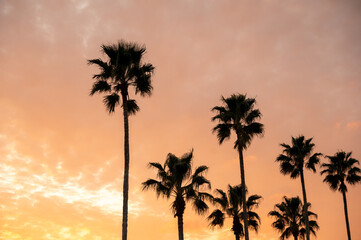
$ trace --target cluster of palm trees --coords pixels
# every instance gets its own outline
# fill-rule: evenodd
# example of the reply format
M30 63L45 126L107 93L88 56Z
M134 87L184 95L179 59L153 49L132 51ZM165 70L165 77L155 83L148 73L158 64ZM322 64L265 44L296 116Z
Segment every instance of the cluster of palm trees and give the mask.
M217 196L213 196L209 193L202 191L206 188L211 189L210 181L204 176L209 167L202 166L192 169L193 150L179 157L169 153L164 164L153 162L148 166L157 170L157 179L149 179L142 184L144 190L153 189L160 196L173 199L171 206L172 211L178 222L178 239L183 240L183 215L186 208L186 203L190 203L195 211L200 214L207 212L209 202L213 204L216 208L207 218L211 227L218 226L222 227L227 217L232 219L232 230L236 239L244 238L249 240L249 229L257 231L260 225L261 219L254 210L258 205L262 197L258 195L250 195L247 199L247 191L245 179L244 159L243 154L255 136L263 136L265 126L257 121L262 117L260 111L255 108L256 100L241 94L234 94L227 98L222 97L222 106L215 106L212 110L215 114L211 121L217 122L212 132L216 133L220 144L230 138L232 131L236 137L234 148L238 150L240 167L241 184L236 186L228 186L227 193L220 189L216 189ZM105 93L103 100L109 113L114 112L117 106L121 106L123 110L124 124L124 167L122 240L127 240L129 176L129 116L140 110L135 100L129 98L129 87L133 87L136 94L143 96L150 96L152 91L152 76L154 68L151 64L142 62L146 47L131 42L119 41L116 45L101 45L103 53L108 57L107 62L100 59L87 60L89 64L96 64L100 69L100 73L93 76L94 80L90 95L97 93ZM312 138L306 140L304 136L292 137L292 145L282 143L283 151L276 160L280 165L281 174L289 174L292 179L300 176L303 196L303 204L299 197L283 198L283 202L275 205L275 209L268 214L276 219L272 226L281 232L280 239L288 239L291 235L296 239L300 238L309 240L310 233L315 234L319 227L316 221L308 218L317 218L317 215L309 210L310 204L307 200L305 183L303 171L309 169L315 172L317 166L320 162L321 153L312 153L315 146L312 142ZM352 185L361 182L360 169L354 165L360 163L349 154L341 151L332 156L326 156L330 163L323 163L321 173L326 175L324 182L328 183L332 190L339 190L343 196L348 238L351 239L347 211L346 193L347 191L346 182Z
M300 176L303 196L303 215L299 217L299 225L305 225L305 230L295 228L293 231L291 227L296 225L289 223L290 229L286 228L284 223L290 221L285 221L284 218L293 219L286 214L288 213L280 209L292 203L295 205L299 201L298 197L290 199L284 198L284 202L280 205L276 205L276 206L280 211L275 211L270 212L270 215L276 217L277 219L273 224L274 227L282 232L281 239L286 238L292 234L296 240L300 235L302 239L305 234L307 240L310 240L310 232L316 236L315 230L319 228L318 224L314 221L309 221L309 216L313 216L317 218L317 215L308 211L310 204L307 199L304 175L304 169L309 169L316 173L316 167L320 162L320 157L324 154L318 153L311 154L315 145L312 142L312 138L306 139L303 135L296 138L292 137L292 146L284 143L280 145L284 148L283 153L277 157L276 161L280 163L280 170L282 174L289 174L291 178L296 178ZM361 181L361 169L355 166L359 161L351 157L351 152L338 151L334 156L325 156L330 162L321 164L321 175L326 174L326 175L323 181L329 184L332 190L338 190L343 194L344 209L348 239L351 240L351 236L348 216L346 196L347 188L346 183L353 185Z

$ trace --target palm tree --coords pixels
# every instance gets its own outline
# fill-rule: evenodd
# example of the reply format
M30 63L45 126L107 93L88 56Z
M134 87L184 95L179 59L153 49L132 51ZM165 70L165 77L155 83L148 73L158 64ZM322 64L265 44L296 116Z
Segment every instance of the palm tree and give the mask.
M124 125L124 171L123 194L123 209L122 240L127 240L128 205L129 179L129 129L128 116L139 111L139 107L134 99L130 99L128 89L132 85L135 89L135 94L139 93L142 96L151 95L152 87L151 82L151 78L154 68L150 63L142 64L142 58L145 52L145 47L139 45L131 42L119 41L118 44L110 45L101 45L102 52L107 56L108 60L104 61L100 59L96 59L88 60L88 63L97 65L100 69L100 73L93 76L94 82L91 90L90 95L97 93L105 93L103 101L109 113L115 112L115 107L120 105L123 109Z
M243 220L243 212L242 189L240 185L232 187L233 186L228 185L228 195L223 191L219 189L216 190L220 197L214 198L214 203L220 207L215 210L209 215L208 219L211 227L219 226L223 227L226 216L232 218L233 224L231 230L234 232L236 240L238 240L244 236L244 229L242 224ZM258 195L251 195L248 199L246 203L249 227L257 232L260 225L260 218L257 213L252 211L254 207L258 207L259 201L262 197Z
M150 179L142 183L144 191L150 188L156 191L157 197L162 196L168 199L172 197L174 200L171 205L171 207L174 217L178 217L178 232L179 240L183 240L183 216L186 206L186 202L191 202L195 211L199 214L203 214L208 210L208 206L204 200L211 200L212 196L205 192L200 192L200 187L206 186L210 189L212 184L204 177L204 173L208 170L208 167L203 165L196 168L194 172L192 170L192 166L193 150L190 152L185 154L179 158L174 155L169 153L163 166L159 163L155 163L153 162L149 163L149 167L155 168L158 172L156 177L160 180Z
M283 198L283 202L275 205L275 210L269 212L269 215L275 217L276 219L272 224L273 227L278 230L281 234L280 239L283 240L289 238L292 234L295 240L297 240L299 236L301 239L305 239L305 235L306 231L305 226L305 218L303 212L304 208L301 201L299 197L287 198L285 195ZM320 228L315 220L310 220L309 223L311 233L316 236L316 231ZM308 210L308 216L317 218L316 214ZM308 207L310 207L310 203L308 203Z
M246 189L244 165L243 152L250 144L252 139L255 135L259 136L263 135L264 129L263 124L255 121L261 117L261 114L259 110L254 108L256 101L254 98L249 98L245 95L239 94L233 94L228 98L224 98L222 95L221 101L223 102L223 106L216 106L211 110L217 113L212 119L212 121L218 121L218 124L213 128L213 132L216 132L220 144L222 144L224 140L229 139L233 129L236 134L236 139L234 147L238 150L239 155L241 178L242 198L242 202L246 202ZM249 240L247 210L246 205L243 205L243 214L245 234L245 239Z
M284 148L283 150L283 154L281 154L277 157L276 161L280 162L280 169L281 173L285 175L289 173L291 178L296 178L300 175L303 195L304 216L306 223L306 234L307 240L311 239L310 238L310 228L308 218L307 204L307 200L304 176L304 168L312 170L314 172L316 172L315 166L319 163L319 157L323 154L317 153L311 155L315 145L311 142L312 138L306 140L304 136L300 136L296 138L292 137L292 146L283 143L280 145Z
M337 190L341 192L343 196L344 208L348 239L351 240L350 226L349 225L348 214L346 196L347 188L346 183L352 185L360 183L361 179L360 172L361 172L360 168L356 167L355 164L359 164L359 161L351 157L352 152L347 153L343 151L339 151L333 156L325 156L329 159L329 163L325 163L320 166L325 169L321 171L321 175L326 173L326 176L323 181L329 184L331 189L335 191Z

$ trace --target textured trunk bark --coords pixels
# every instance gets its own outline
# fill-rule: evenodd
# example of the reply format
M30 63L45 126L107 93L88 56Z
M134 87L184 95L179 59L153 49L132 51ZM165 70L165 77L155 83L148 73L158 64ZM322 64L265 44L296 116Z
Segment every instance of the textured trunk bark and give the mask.
M301 181L303 196L303 203L304 201L303 211L304 217L306 221L306 239L309 240L310 240L309 222L308 215L307 199L305 185L303 171L300 172L301 177Z
M123 212L122 233L122 240L127 240L127 236L128 214L128 203L129 181L129 129L128 116L127 97L126 95L122 95L123 106L124 126L124 171L123 192Z
M246 205L246 188L245 179L244 162L242 148L239 143L238 145L239 159L240 163L241 179L242 197L243 206L243 210L244 226L245 240L249 240L248 223L248 217ZM237 139L238 143L240 142L239 140L240 138L237 133Z
M344 206L345 217L347 230L348 240L351 240L351 236L349 223L348 216L347 204L346 195L345 191L342 191Z
M183 233L183 215L179 215L181 216L178 216L178 232L179 240L184 240Z

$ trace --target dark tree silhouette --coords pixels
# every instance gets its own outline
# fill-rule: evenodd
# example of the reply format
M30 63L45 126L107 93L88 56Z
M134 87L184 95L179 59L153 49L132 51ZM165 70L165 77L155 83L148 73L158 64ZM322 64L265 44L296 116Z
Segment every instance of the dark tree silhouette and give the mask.
M143 190L154 189L158 197L162 196L168 199L172 197L174 200L171 205L172 212L174 213L174 217L178 217L178 232L179 240L183 240L183 216L186 206L186 202L191 202L195 211L199 214L203 214L208 210L208 206L204 200L212 200L212 196L205 192L200 191L200 186L207 186L211 188L210 182L205 178L204 174L208 169L208 167L203 165L196 168L194 172L192 170L192 166L193 150L179 158L174 155L169 153L163 166L159 163L149 163L149 166L157 170L157 178L160 180L150 179L142 183L143 187Z
M222 227L224 223L227 216L231 218L233 223L231 229L234 233L236 240L238 240L244 236L243 215L242 189L240 185L232 187L233 186L228 185L228 194L219 189L215 189L220 197L215 197L214 202L219 208L215 210L209 215L208 219L211 227L219 226ZM260 225L261 220L257 213L253 212L253 208L258 207L261 196L257 195L250 195L246 203L249 227L257 232Z
M319 153L312 154L311 156L314 146L312 142L312 138L306 140L304 136L300 136L296 138L292 137L292 146L282 143L281 145L284 149L282 154L277 157L276 161L280 162L280 169L281 173L285 175L289 173L291 178L296 178L300 176L302 188L303 196L304 215L306 223L306 236L307 240L311 239L310 238L310 230L308 218L306 189L305 185L304 174L304 168L312 170L314 172L316 172L315 166L319 163L319 157L323 154Z
M128 89L131 86L135 88L135 94L139 93L142 96L151 95L152 87L151 82L151 78L154 68L150 63L142 64L142 59L146 49L138 44L119 40L118 44L110 45L101 45L102 52L107 56L108 60L104 61L100 59L96 59L88 60L88 63L97 65L100 69L100 73L93 76L95 80L91 90L90 95L97 93L105 93L103 101L109 113L114 112L116 107L120 105L123 109L124 127L124 171L123 194L123 209L122 240L127 240L128 206L129 178L129 129L128 116L139 111L139 107L134 99L130 99Z
M225 140L230 138L232 129L236 134L235 148L238 150L239 155L241 178L242 197L242 201L246 203L246 189L243 152L250 144L254 136L259 135L259 136L263 135L264 129L263 124L255 121L261 117L261 114L259 110L254 108L256 100L253 98L249 98L245 95L239 94L234 94L227 98L221 97L223 106L216 106L211 110L217 113L212 119L212 121L218 121L218 124L213 128L213 132L216 132L220 145ZM246 205L243 205L245 239L249 240L247 210Z
M275 217L276 220L271 225L281 233L280 239L283 240L288 238L292 235L294 238L296 240L300 237L301 239L305 239L306 232L305 225L305 218L303 212L304 208L301 201L299 197L287 198L285 195L282 202L275 205L275 210L269 212L269 216ZM310 220L309 223L310 232L316 236L316 231L320 228L315 220ZM317 215L309 210L307 216L311 217L315 217L317 220ZM308 202L308 208L311 206Z
M347 188L346 183L353 185L361 182L361 178L360 173L361 173L360 169L354 165L359 164L359 161L351 157L352 152L347 153L343 151L339 151L333 156L325 156L329 159L329 163L325 163L320 166L325 170L321 170L321 175L326 173L326 175L323 181L329 184L331 189L335 191L337 190L341 192L343 197L344 209L348 239L351 240L351 235L349 223L347 205L346 196Z

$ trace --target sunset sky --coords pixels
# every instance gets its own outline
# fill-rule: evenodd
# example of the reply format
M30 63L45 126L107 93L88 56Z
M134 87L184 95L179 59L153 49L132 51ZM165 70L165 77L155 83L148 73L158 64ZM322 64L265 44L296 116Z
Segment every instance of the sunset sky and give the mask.
M164 162L169 151L179 156L194 148L194 166L209 165L207 176L212 181L212 190L240 183L238 154L233 148L234 137L220 146L212 131L211 108L221 104L220 98L235 93L243 93L256 98L265 128L264 138L255 138L245 153L246 181L250 194L260 194L263 198L257 211L262 221L258 234L251 232L251 240L276 240L280 235L271 227L272 219L266 215L284 197L302 196L300 180L281 175L276 158L282 151L280 143L290 143L291 137L303 134L307 138L313 137L316 152L332 155L339 150L352 151L354 159L361 159L361 0L243 0L168 0L142 1L120 0L115 1L85 0L0 0L0 240L41 240L45 239L94 240L120 240L121 232L123 160L123 122L120 108L112 115L107 114L100 95L89 97L93 81L91 76L99 71L96 67L87 65L87 59L104 58L100 50L101 44L112 44L122 39L146 45L145 61L153 64L156 68L153 78L154 91L150 98L136 98L142 111L130 118L130 187L129 240L168 240L177 238L177 222L170 210L170 201L156 197L153 191L142 192L140 183L157 175L154 170L147 168L147 162ZM335 240L346 239L346 230L341 193L329 190L318 170L316 174L307 171L305 177L307 192L312 211L318 214L320 229L317 233L318 240ZM234 240L229 220L222 229L210 229L205 216L194 215L191 206L187 206L184 221L185 240ZM351 232L354 240L361 240L361 185L350 186L347 194Z

